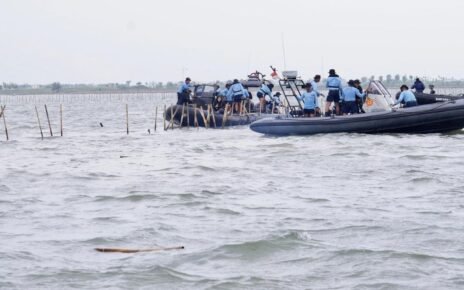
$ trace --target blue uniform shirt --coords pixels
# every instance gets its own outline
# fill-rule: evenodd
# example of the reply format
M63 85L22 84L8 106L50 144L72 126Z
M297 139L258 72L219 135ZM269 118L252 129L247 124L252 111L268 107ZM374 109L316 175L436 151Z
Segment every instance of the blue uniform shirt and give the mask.
M226 88L220 89L220 87L217 91L217 95L222 97L226 97L229 90Z
M417 102L415 95L409 90L406 90L402 92L401 93L398 100L395 102L395 106L396 105L402 102L403 100L405 103L410 102Z
M178 93L183 93L190 89L191 85L184 82L179 88L177 92Z
M340 78L337 76L329 76L327 79L326 83L326 87L330 90L338 90L341 97L342 96L343 96L342 82Z
M356 96L362 98L366 95L365 94L361 94L358 89L354 87L349 86L343 89L343 100L346 102L356 101Z
M305 92L298 98L304 102L304 109L312 109L314 110L317 106L317 93L314 91L310 91L312 92Z
M313 79L310 83L312 87L312 89L315 93L316 91L317 96L320 96L321 94L318 90L318 85Z
M233 100L233 97L238 96L247 96L247 92L246 91L241 83L235 83L237 84L233 84L230 88L227 95L227 100Z
M262 84L261 88L260 86L259 92L261 92L264 96L267 95L270 97L272 97L272 93L268 86L264 84Z

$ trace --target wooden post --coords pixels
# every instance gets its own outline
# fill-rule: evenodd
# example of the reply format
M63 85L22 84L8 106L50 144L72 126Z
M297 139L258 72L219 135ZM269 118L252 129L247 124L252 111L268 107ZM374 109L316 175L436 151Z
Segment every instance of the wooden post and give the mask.
M44 105L47 119L49 127L50 135L53 136L53 134L50 121L48 112L47 105Z
M185 103L183 103L182 106L181 116L180 123L180 128L182 128L183 119L184 117L184 113Z
M228 110L229 104L226 104L223 116L222 123L222 127L223 129L227 120L228 112L227 114Z
M166 104L164 104L164 112L163 116L164 114L163 119L163 128L166 132Z
M211 106L211 114L213 122L214 128L216 128L216 123L214 110L212 104Z
M62 104L60 104L60 133L62 137L63 135L63 113Z
M128 108L128 104L126 104L126 128L127 135L129 135L129 119Z
M274 114L275 102L273 102L272 105L272 109L271 114Z
M198 124L197 113L197 107L195 104L194 109L194 125L197 129L198 128Z
M155 119L154 128L154 132L156 132L157 126L157 114L158 108L156 105L155 112Z
M172 131L174 126L173 122L174 116L172 105L171 105L170 109L171 113L171 118L170 122L168 126L168 128L170 124L171 126ZM176 105L176 109L177 111L177 107Z
M5 118L5 110L6 106L5 104L2 108L1 106L2 111L1 113L1 117L3 118L4 128L7 142L9 139L8 131Z
M44 137L42 129L40 120L38 111L36 105L35 107L36 114L37 116L38 124L40 129L41 139L43 140Z
M188 103L186 107L187 121L187 129L191 128L190 127L190 121L189 114L190 116L189 112L189 108Z
M203 108L200 106L199 110L200 112L200 114L202 118L204 123L204 127L207 128L207 122L206 118L204 114Z

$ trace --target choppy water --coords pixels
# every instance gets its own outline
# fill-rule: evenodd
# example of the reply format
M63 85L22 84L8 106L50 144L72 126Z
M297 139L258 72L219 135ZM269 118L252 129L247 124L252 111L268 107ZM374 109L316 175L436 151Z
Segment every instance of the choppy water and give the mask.
M147 128L152 130L155 100L145 99L139 102L129 99L131 135L125 135L125 108L123 102L74 102L64 105L64 136L41 140L32 103L23 102L8 104L6 115L11 140L0 144L0 288L9 289L307 289L464 289L464 186L463 182L464 135L367 135L345 134L274 138L257 135L245 127L222 130L175 130L148 135ZM185 245L185 250L154 253L124 254L101 253L94 251L95 247L141 248ZM49 105L54 131L58 131L58 103L44 99ZM44 128L45 123L43 109L39 107Z

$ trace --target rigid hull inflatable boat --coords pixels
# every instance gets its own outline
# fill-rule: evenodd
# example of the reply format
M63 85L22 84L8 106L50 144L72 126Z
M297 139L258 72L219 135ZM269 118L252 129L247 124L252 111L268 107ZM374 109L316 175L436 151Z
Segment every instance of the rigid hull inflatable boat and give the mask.
M342 132L357 133L437 133L453 131L464 128L464 99L458 99L447 101L442 100L430 104L417 106L409 108L390 108L396 102L380 81L372 81L366 90L368 94L363 103L364 114L358 114L317 118L302 118L297 106L291 109L289 114L284 117L280 116L259 120L251 124L250 128L255 132L272 135L307 135L325 133L338 133Z

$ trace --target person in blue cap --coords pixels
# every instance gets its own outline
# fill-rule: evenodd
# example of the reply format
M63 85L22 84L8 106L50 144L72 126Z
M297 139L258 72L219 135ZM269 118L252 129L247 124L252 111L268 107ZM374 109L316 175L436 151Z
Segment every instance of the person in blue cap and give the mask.
M177 91L177 95L178 99L177 101L177 105L181 105L187 103L191 103L190 97L191 89L190 90L191 86L190 84L191 80L188 76L185 80L185 82L180 85Z
M325 112L326 116L330 116L330 106L332 102L333 102L335 106L336 114L339 115L340 113L340 98L343 94L342 87L342 83L341 79L336 73L334 69L330 69L329 72L329 76L326 81L326 86L328 90L328 94L326 100Z
M402 102L404 102L404 107L410 107L417 106L417 100L413 92L409 90L408 86L407 86L403 84L400 88L401 92L398 99L394 104L395 105L397 105L401 103Z
M352 79L348 81L348 87L343 88L343 97L342 97L344 102L343 109L343 115L352 114L358 113L358 107L356 99L356 97L362 98L365 96L355 87L355 83Z
M304 102L304 108L303 112L305 117L314 117L316 113L317 105L317 92L313 90L311 83L307 83L306 86L306 91L302 95L298 97L300 100Z

